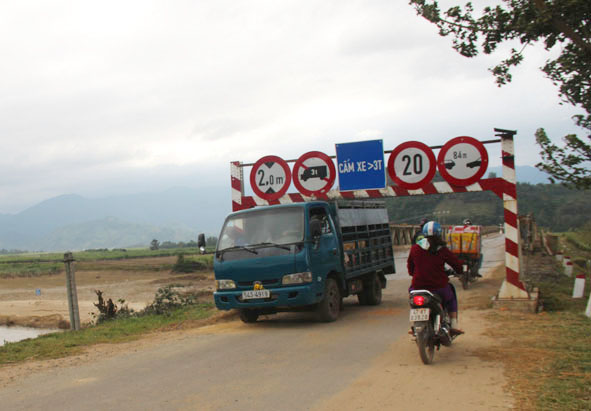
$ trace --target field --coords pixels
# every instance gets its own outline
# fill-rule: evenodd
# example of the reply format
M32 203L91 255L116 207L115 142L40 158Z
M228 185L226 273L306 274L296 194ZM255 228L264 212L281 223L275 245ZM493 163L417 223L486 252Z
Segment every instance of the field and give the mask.
M140 310L153 301L156 291L167 284L174 284L183 290L209 295L213 289L212 255L197 255L195 249L151 250L138 250L90 251L74 253L75 261L74 265L81 323L92 322L97 310L94 304L98 301L96 290L102 290L105 300L110 298L117 306L126 305L133 310ZM62 254L27 254L0 257L0 324L11 324L49 328L68 328L69 314L67 301L65 267Z

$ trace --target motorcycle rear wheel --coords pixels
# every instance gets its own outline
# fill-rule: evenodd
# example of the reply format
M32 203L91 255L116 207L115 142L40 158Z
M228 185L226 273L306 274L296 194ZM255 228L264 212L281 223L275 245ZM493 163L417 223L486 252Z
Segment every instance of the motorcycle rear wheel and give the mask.
M416 340L419 351L420 356L423 363L427 365L432 363L434 355L435 347L433 339L433 332L432 327L429 322L425 327L423 327L417 335L417 339Z
M469 288L470 282L470 271L466 271L468 272L463 273L461 277L461 281L463 289L466 290Z

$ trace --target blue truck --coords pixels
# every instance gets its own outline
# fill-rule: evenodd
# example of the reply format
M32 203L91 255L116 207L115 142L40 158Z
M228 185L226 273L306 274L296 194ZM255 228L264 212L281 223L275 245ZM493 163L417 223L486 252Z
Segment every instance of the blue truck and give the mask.
M342 203L322 201L308 202L260 207L243 210L230 214L225 221L219 237L214 257L214 270L216 282L215 303L219 310L239 309L241 320L247 323L256 322L260 315L288 311L315 311L319 320L329 322L337 319L342 308L342 298L356 294L361 305L379 305L382 299L382 289L386 287L386 274L395 272L391 235L387 212L383 203L366 201L351 201Z

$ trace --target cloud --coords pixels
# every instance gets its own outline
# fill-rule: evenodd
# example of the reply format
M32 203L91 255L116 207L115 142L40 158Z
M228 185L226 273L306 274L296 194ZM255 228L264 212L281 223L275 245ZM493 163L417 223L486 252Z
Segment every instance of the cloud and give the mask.
M0 170L0 212L13 212L51 196L66 193L97 195L178 185L179 181L197 186L205 180L228 185L230 160L253 162L264 155L273 154L293 159L312 149L334 154L335 143L381 138L388 150L411 138L436 146L459 134L484 139L494 138L493 127L517 129L517 161L521 164L536 164L538 150L532 150L534 129L543 125L556 138L575 130L569 117L576 112L571 107L558 105L557 89L538 70L546 55L535 48L529 51L525 64L514 72L514 83L499 89L487 69L502 58L497 55L465 60L451 49L449 39L439 37L434 26L417 16L408 4L382 0L274 1L270 0L164 1L135 1L124 2L27 1L1 5L0 48L5 63L0 68L0 136L3 153ZM491 166L499 161L491 146Z

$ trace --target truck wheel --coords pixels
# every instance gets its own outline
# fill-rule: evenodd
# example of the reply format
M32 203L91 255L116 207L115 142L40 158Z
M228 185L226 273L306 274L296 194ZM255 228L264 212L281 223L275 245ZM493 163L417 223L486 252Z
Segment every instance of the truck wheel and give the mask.
M245 309L241 309L240 312L240 319L245 323L253 323L257 321L259 314L256 310Z
M338 318L342 300L339 288L335 279L329 277L326 281L324 296L323 300L318 304L316 312L319 320L325 322L330 322L334 321Z
M362 293L358 294L358 300L361 305L379 305L382 300L382 285L379 277L377 273L373 273L368 276L367 281L364 282L364 288Z
M367 301L367 297L364 289L361 293L357 294L359 304L362 305L368 305Z

